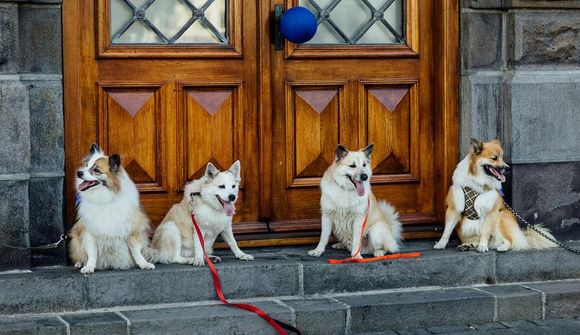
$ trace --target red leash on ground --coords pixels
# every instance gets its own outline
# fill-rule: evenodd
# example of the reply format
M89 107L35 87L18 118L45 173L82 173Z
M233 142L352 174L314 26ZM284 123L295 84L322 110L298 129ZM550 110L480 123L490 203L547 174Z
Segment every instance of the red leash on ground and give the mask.
M203 235L196 221L193 212L191 215L193 225L197 235L201 243L205 260L211 272L216 294L221 302L227 305L252 312L258 315L268 322L280 335L287 335L286 329L297 334L302 335L301 331L294 327L271 317L258 307L249 304L231 303L225 298L221 285L221 282L217 270L211 260L205 252Z
M360 255L364 233L369 213L370 207L370 198L368 201L366 213L363 222L361 232L361 240L357 251L354 256L344 259L329 259L326 261L330 264L342 264L350 262L359 263L365 263L377 261L382 260L386 260L402 258L414 258L422 256L420 252L400 253L386 255L378 257L366 258L357 259L356 257Z

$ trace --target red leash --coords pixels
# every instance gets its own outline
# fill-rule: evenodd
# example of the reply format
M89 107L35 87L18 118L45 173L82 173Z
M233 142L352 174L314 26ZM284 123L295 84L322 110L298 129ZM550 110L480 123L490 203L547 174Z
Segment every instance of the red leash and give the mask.
M370 199L368 199L367 210L363 221L359 246L357 251L354 256L348 258L342 259L329 259L326 261L330 264L342 264L350 262L359 263L365 263L377 261L382 260L386 260L402 258L414 258L422 256L420 252L400 253L391 254L378 257L366 258L359 259L354 258L360 255L364 233L370 209Z
M287 335L286 329L297 334L302 335L301 331L294 327L281 321L275 319L271 317L258 307L249 304L231 303L225 298L221 285L221 282L217 270L211 260L205 252L203 235L192 212L191 217L196 233L201 243L205 260L211 272L216 293L220 301L226 305L238 308L252 312L258 315L269 323L280 335Z

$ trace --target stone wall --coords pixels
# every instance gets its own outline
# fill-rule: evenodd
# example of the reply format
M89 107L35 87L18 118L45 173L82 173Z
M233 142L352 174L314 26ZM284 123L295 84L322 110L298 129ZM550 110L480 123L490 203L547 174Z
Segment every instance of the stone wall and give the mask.
M461 142L462 154L466 153L467 141L471 136L487 139L498 137L504 144L508 160L514 166L511 181L511 196L513 204L530 222L547 224L561 239L580 239L580 1L484 0L464 0L461 4L461 57L462 61L461 92Z
M22 249L6 248L6 245L25 247L55 242L63 231L64 128L63 117L61 1L50 0L12 1L0 0L0 144L0 214L0 270L42 264L57 264L65 262L64 247L47 252L31 252Z

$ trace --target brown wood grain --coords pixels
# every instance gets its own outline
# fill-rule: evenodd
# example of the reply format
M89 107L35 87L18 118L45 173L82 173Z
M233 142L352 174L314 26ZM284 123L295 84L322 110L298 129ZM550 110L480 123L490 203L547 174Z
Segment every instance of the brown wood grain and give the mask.
M139 187L143 204L154 225L160 221L172 204L180 200L184 182L200 175L209 160L225 169L236 159L242 160L243 183L234 229L237 234L319 230L319 178L333 158L333 148L339 141L353 150L375 141L373 188L376 195L393 203L402 214L406 225L433 223L443 218L443 201L458 156L458 1L407 0L406 45L370 46L320 46L286 44L284 52L274 50L270 28L274 4L290 7L298 2L294 0L248 1L230 1L230 43L226 46L182 46L110 45L108 0L63 1L65 138L65 203L67 224L74 219L74 172L93 141L122 155L124 165ZM314 238L280 238L270 235L261 241L244 241L248 246L304 243ZM433 232L413 232L414 236L432 237Z

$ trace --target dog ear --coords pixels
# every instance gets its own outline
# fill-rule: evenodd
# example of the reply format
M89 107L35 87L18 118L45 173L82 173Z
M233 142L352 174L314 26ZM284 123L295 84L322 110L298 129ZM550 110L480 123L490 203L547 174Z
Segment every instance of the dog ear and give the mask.
M496 139L491 140L490 142L495 144L499 146L501 146L501 144L500 140L496 138Z
M342 144L338 144L336 149L335 152L335 156L336 162L338 162L344 158L348 153L348 149L344 146Z
M95 143L94 142L91 146L89 153L92 155L98 153L103 153L100 147Z
M119 155L118 154L114 154L109 157L109 164L111 172L116 173L119 171L121 164L121 159Z
M209 162L206 167L205 174L206 180L209 181L215 177L219 172L219 170L210 162Z
M477 155L481 153L483 150L483 143L479 140L474 138L470 138L470 148L472 152L473 153Z
M374 148L374 144L370 144L362 150L365 154L367 158L371 158L370 157L372 153Z
M239 160L236 160L232 165L229 170L232 174L234 174L236 180L240 180L241 168L241 164Z

